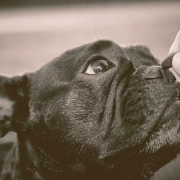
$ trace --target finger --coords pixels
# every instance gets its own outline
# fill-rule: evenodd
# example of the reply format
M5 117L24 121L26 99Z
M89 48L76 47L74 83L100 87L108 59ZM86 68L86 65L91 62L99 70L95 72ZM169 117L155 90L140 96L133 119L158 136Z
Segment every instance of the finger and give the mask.
M180 52L179 52L175 54L172 61L172 66L175 72L180 76Z
M169 54L180 52L180 31L179 31L170 49Z

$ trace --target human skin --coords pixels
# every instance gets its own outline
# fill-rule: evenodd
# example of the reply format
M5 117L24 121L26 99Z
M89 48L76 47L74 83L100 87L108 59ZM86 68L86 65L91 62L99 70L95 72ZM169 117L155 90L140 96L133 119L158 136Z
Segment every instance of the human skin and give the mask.
M169 54L175 54L172 61L172 66L175 72L180 76L180 31L179 31L170 49Z

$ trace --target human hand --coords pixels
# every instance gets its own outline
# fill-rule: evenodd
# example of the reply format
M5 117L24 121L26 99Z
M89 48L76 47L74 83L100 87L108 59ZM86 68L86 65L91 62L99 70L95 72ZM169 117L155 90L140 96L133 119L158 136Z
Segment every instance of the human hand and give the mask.
M170 49L169 54L175 54L172 60L172 66L175 72L180 76L180 31L179 31Z

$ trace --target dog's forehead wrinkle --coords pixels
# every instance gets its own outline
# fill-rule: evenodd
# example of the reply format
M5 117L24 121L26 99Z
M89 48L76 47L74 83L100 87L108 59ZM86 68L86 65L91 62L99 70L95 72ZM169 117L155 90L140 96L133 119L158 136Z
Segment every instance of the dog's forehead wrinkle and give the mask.
M123 48L112 41L106 40L100 40L94 43L90 46L87 48L93 53L98 53L103 55L103 54L107 55L107 57L109 56L111 58L117 58L119 56L124 56L124 53Z
M89 48L93 51L94 50L101 51L102 49L106 49L114 45L114 42L113 42L109 40L101 40L97 41L91 44L91 46Z
M133 45L135 46L130 46L124 47L124 51L126 55L133 63L135 67L135 68L139 68L141 66L146 65L150 66L155 65L159 65L159 63L157 59L152 55L150 51L146 46L138 45Z

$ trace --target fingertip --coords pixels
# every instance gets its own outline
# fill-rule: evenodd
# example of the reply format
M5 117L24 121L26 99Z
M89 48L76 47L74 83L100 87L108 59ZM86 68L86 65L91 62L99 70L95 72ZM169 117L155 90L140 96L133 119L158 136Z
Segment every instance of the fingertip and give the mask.
M179 32L178 32L172 45L171 46L170 51L169 49L169 54L171 54L175 53L180 52L180 29Z
M180 52L178 53L176 53L173 58L172 62L172 66L175 72L180 76Z
M180 29L179 32L177 34L175 39L180 38Z

